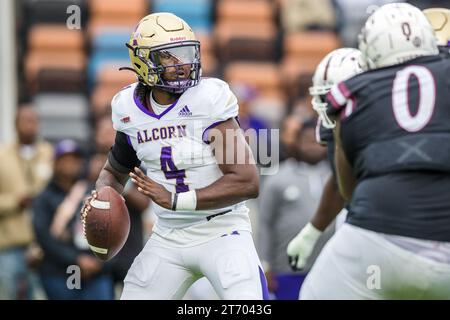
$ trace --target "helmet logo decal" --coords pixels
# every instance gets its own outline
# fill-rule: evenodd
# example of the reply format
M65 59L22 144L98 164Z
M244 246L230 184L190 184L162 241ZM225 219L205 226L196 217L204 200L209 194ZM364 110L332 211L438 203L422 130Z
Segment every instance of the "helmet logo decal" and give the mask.
M409 23L407 22L403 22L401 26L403 35L405 35L407 41L411 40L410 39L411 33L411 28Z
M180 36L178 37L171 37L170 40L172 42L177 41L181 41L186 40L186 37L184 36Z
M420 38L416 36L416 38L415 36L412 42L415 47L420 47L422 42Z

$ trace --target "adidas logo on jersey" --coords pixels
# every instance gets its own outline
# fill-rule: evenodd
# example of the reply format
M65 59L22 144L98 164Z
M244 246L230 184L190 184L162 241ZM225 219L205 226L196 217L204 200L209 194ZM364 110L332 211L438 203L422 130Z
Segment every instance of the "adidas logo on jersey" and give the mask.
M179 112L178 115L180 116L184 116L184 117L188 116L192 116L192 113L186 104Z

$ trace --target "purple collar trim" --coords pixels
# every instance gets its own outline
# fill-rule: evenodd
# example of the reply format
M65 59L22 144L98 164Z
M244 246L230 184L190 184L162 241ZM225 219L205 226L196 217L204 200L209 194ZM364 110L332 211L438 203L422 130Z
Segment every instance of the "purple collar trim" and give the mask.
M148 110L148 109L140 100L136 92L137 88L136 86L136 88L133 95L134 101L136 105L141 111L150 116L159 120L162 117L172 109L174 108L178 101L179 100L177 100L160 114L158 115Z

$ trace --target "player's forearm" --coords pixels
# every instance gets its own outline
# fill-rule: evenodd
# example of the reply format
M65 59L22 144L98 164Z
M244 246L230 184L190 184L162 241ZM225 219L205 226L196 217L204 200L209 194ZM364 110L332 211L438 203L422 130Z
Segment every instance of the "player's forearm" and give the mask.
M124 186L126 182L126 180L116 175L107 168L106 167L101 170L101 171L95 185L96 189L96 190L100 190L102 188L106 186L109 186L116 190L120 195L123 191Z
M324 188L318 209L317 210L311 221L314 227L323 232L332 222L336 218L337 214L341 211L345 204L344 200L340 194L336 180L335 176L331 175L328 180Z
M353 170L348 161L342 145L340 134L340 121L336 121L336 126L333 132L334 137L335 141L335 156L336 176L339 190L341 195L345 201L350 201L354 189L356 185L356 181L353 175Z
M350 201L351 197L352 197L353 191L356 185L355 179L354 179L352 170L349 165L342 148L336 145L335 157L337 181L339 190L342 197L345 201Z
M128 206L130 206L135 209L136 212L141 213L150 205L150 201L149 197L144 195L138 191L136 187L133 186L129 189L123 194L124 197Z
M214 209L221 208L238 203L249 199L258 197L259 193L259 178L256 169L251 166L252 175L243 176L237 173L227 173L215 182L207 187L196 190L197 198L197 204L196 209L199 210Z

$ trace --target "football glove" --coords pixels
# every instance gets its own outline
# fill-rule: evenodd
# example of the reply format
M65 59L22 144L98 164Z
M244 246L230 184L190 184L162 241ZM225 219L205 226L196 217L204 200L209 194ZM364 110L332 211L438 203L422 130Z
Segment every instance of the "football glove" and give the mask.
M308 259L310 256L322 232L316 228L309 222L298 234L295 238L292 239L288 245L287 250L287 254L289 258L289 263L291 267L294 271L300 270L304 268Z

